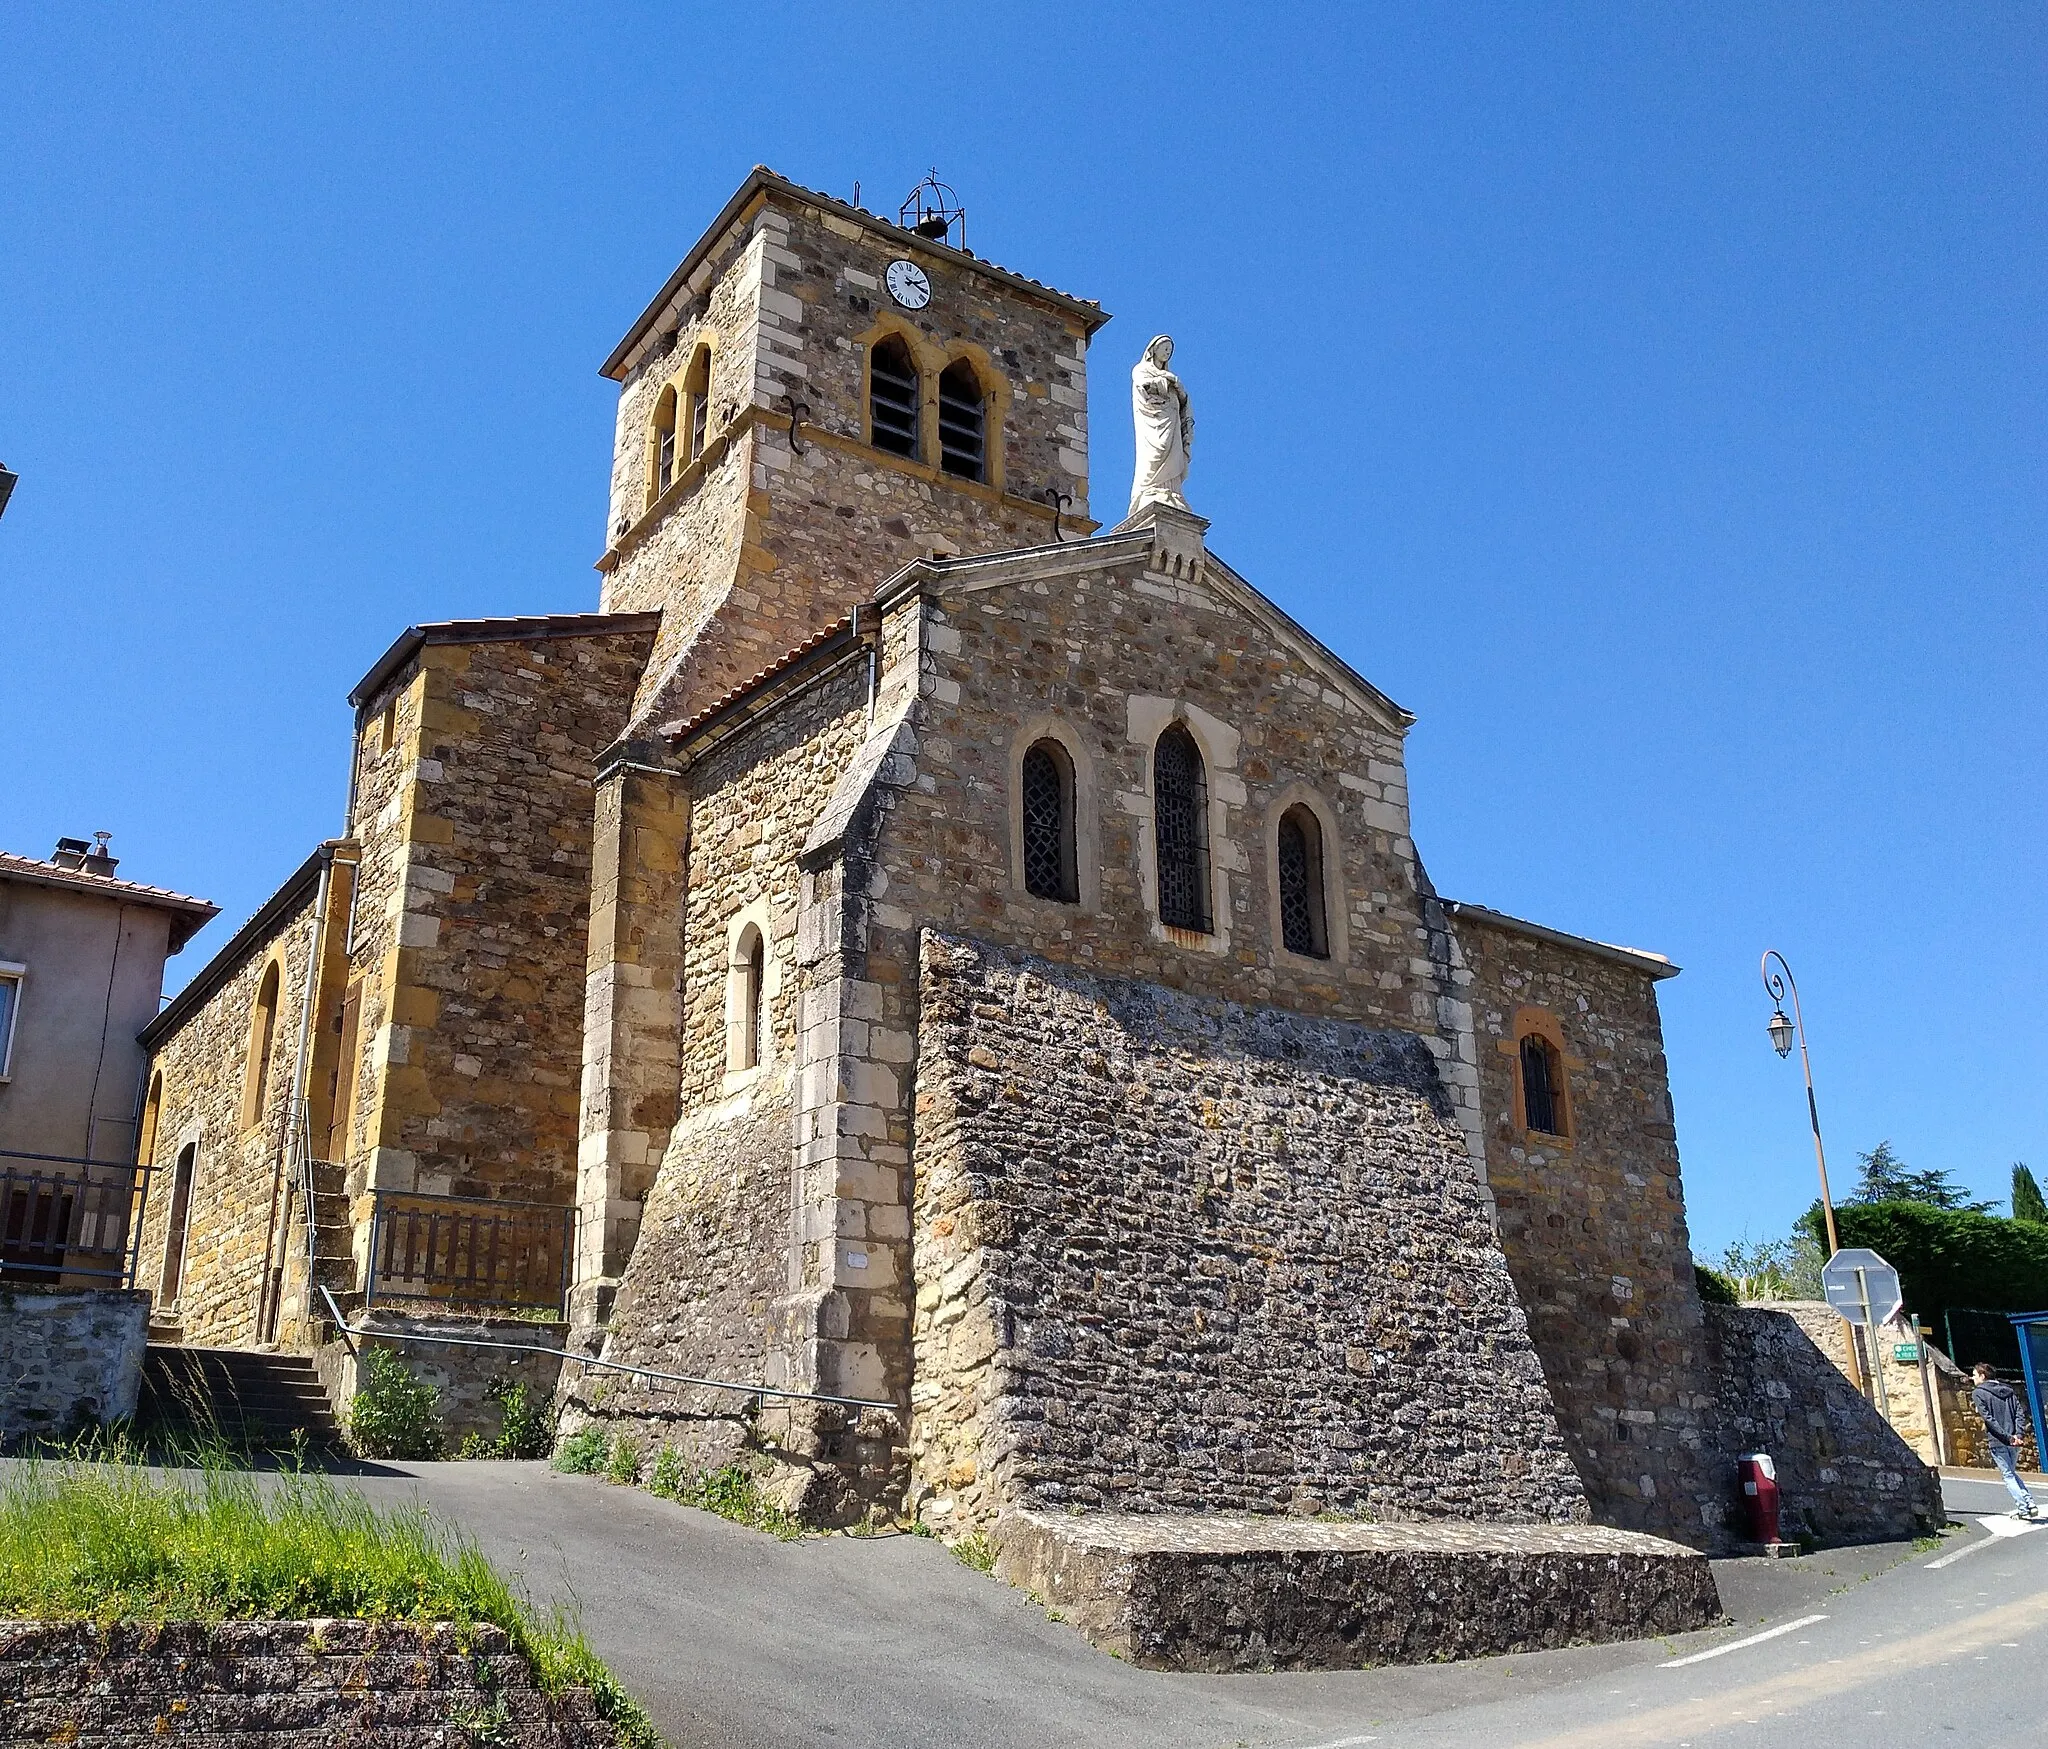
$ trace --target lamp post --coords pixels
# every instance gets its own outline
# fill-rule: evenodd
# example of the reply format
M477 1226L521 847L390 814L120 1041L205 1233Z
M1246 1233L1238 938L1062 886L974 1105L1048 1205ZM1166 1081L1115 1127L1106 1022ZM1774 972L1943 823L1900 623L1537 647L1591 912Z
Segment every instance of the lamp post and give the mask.
M1802 1013L1794 978L1784 956L1775 949L1765 951L1760 968L1764 986L1775 1007L1766 1030L1779 1057L1788 1057L1796 1037L1800 1053L1820 1186L1821 1199L1829 1256L1841 1250L1829 1185ZM1854 1326L1849 1331L1848 1349L1854 1381L1860 1391L1865 1388ZM1788 1018L1784 1005L1789 990L1793 1014ZM1774 959L1779 970L1771 970Z

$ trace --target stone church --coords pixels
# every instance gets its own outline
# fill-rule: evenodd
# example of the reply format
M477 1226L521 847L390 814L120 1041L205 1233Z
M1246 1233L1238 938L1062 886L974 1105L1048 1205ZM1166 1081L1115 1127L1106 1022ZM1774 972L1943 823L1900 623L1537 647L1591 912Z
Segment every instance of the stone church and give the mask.
M152 1027L145 1155L161 1167L142 1252L163 1335L197 1344L316 1346L329 1336L316 1281L348 1308L436 1254L420 1222L517 1216L577 1352L671 1376L772 1387L782 1398L564 1365L563 1408L706 1467L739 1458L814 1522L900 1512L952 1534L1018 1506L1595 1523L1714 1546L1729 1534L1724 1363L1695 1289L1656 995L1670 962L1439 896L1411 839L1403 742L1414 720L1217 553L1171 477L1110 527L1091 513L1088 371L1102 308L974 255L943 205L885 218L755 169L604 361L620 393L596 612L410 627L359 684L342 834L319 847ZM439 1276L442 1300L490 1299L511 1263L472 1257Z

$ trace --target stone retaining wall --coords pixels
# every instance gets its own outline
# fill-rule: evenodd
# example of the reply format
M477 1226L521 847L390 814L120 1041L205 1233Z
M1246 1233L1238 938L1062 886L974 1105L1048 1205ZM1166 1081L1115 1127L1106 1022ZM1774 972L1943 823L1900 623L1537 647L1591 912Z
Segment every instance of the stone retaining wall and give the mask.
M915 1150L914 1500L921 1515L950 1529L988 1521L1001 1506L1072 1506L1111 1511L1347 1512L1529 1523L1586 1517L1585 1491L1572 1467L1460 1129L1425 1041L1412 1034L1197 998L935 933L926 937Z
M1656 1537L1590 1526L1391 1525L1177 1515L1066 1517L1018 1512L1002 1520L996 1573L1056 1608L1095 1644L1143 1667L1177 1670L1324 1669L1435 1661L1648 1637L1697 1629L1721 1618L1717 1589L1706 1557Z
M156 1741L205 1743L215 1749L362 1744L384 1749L610 1749L619 1740L581 1690L553 1700L538 1691L530 1668L501 1629L334 1621L246 1621L100 1625L0 1621L0 1749L59 1743L82 1749L121 1749Z
M1715 1360L1719 1391L1718 1431L1731 1504L1734 1498L1734 1457L1760 1449L1771 1454L1783 1500L1785 1534L1827 1544L1903 1539L1926 1533L1947 1521L1936 1474L1854 1389L1788 1310L1706 1306L1706 1328ZM1733 1534L1743 1534L1738 1514L1731 1512Z
M559 1322L542 1323L512 1318L455 1317L374 1309L354 1320L375 1332L390 1332L388 1339L374 1334L356 1337L357 1348L386 1347L399 1353L411 1374L436 1386L439 1417L451 1456L472 1433L494 1441L502 1429L502 1410L489 1394L498 1383L525 1384L536 1402L549 1403L557 1389L567 1325ZM317 1351L314 1360L338 1421L344 1425L357 1385L358 1362L343 1343L335 1340ZM478 1346L410 1343L398 1339L408 1334L541 1346L558 1352L537 1355Z
M141 1291L80 1289L8 1283L0 1286L0 1452L37 1437L64 1439L89 1424L105 1425L135 1413L146 1343L150 1296Z

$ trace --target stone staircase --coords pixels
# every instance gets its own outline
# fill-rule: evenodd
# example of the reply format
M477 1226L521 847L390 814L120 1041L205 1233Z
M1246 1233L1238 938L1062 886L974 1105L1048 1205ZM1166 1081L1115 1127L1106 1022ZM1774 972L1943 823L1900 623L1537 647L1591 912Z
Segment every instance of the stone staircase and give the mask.
M305 1356L245 1350L151 1344L146 1352L137 1418L152 1437L171 1443L212 1444L219 1440L240 1449L285 1453L302 1444L310 1455L325 1456L342 1450L340 1431L312 1360Z

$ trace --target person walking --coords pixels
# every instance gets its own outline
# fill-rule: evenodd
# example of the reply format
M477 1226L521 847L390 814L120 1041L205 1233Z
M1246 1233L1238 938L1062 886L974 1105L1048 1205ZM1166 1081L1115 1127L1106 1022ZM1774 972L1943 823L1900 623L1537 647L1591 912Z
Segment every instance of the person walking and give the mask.
M1984 1422L1991 1454L2014 1504L2015 1516L2032 1521L2039 1516L2033 1497L2017 1471L2017 1445L2026 1424L2025 1412L2017 1394L2005 1382L1995 1379L1989 1366L1980 1362L1972 1369L1975 1382L1971 1403Z

